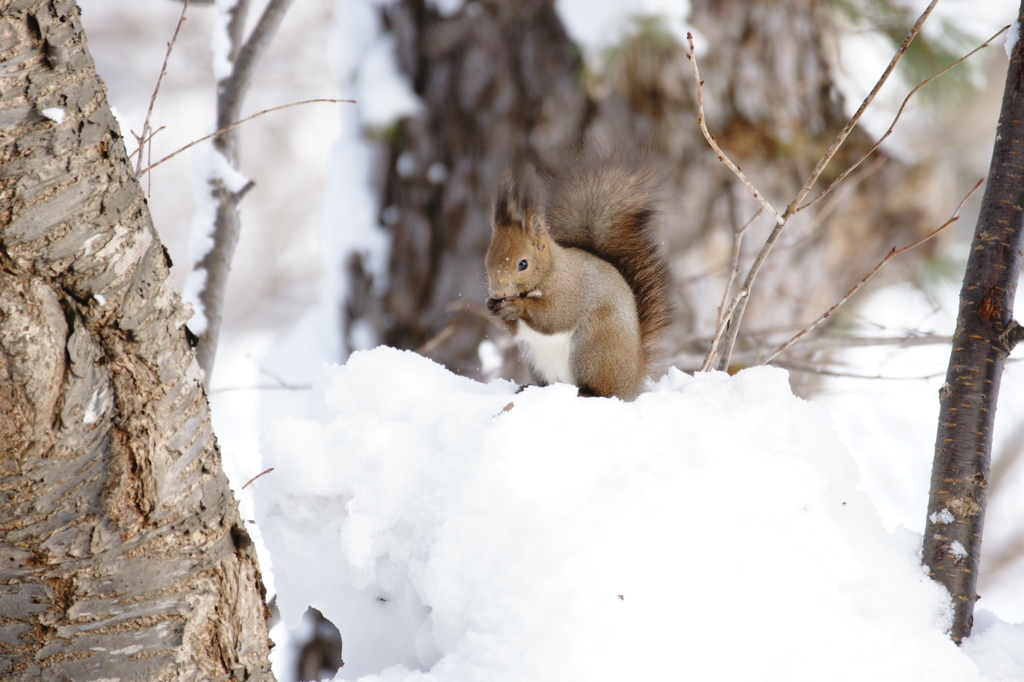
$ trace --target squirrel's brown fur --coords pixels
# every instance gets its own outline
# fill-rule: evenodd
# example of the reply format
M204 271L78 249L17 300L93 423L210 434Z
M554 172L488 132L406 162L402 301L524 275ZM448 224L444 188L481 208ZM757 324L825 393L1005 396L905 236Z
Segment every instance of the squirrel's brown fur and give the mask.
M583 394L635 398L657 354L657 340L669 322L669 272L652 231L655 208L652 172L640 163L608 157L593 157L564 164L542 182L531 168L507 174L498 186L494 206L492 239L486 262L490 287L489 309L504 320L516 338L538 383L573 381Z

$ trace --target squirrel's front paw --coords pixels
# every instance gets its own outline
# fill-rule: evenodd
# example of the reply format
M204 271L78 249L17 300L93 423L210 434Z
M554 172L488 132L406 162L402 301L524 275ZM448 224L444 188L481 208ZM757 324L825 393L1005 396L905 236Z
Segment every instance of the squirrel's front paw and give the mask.
M494 315L507 322L512 322L519 319L519 312L517 303L519 298L492 299L487 300L488 310Z

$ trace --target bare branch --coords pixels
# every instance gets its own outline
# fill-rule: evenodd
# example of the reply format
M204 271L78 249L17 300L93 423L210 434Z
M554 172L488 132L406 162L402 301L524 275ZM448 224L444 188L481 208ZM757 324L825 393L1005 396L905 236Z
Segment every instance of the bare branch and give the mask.
M267 390L278 390L297 391L312 390L313 384L297 384L295 385L267 385L245 386L231 386L215 388L208 390L209 395L232 392L244 391Z
M983 43L941 71L923 81L910 91L903 101L895 117L887 130L859 159L843 172L824 190L811 200L795 209L793 213L799 212L814 205L830 192L867 159L870 155L874 153L891 134L910 100L919 90L948 72L982 49L989 46L995 39L1008 30L1011 26L1007 25Z
M136 163L135 176L140 177L143 158L143 144L149 134L151 117L163 78L166 73L168 61L178 36L180 30L186 18L186 14L190 0L184 0L182 11L171 40L168 44L165 56L148 108L141 135L138 137L140 141L139 143L138 156Z
M448 339L454 334L458 327L458 322L452 322L447 325L438 333L421 346L414 351L417 353L426 356Z
M160 126L158 129L151 131L148 137L144 139L132 131L130 132L136 140L138 147L129 154L129 158L136 155L140 150L143 144L149 144L155 136L158 133L166 129L166 126ZM145 173L148 169L148 168L141 171L141 173Z
M243 485L241 489L244 490L250 485L258 479L263 476L274 471L275 470L274 466L263 471L252 478L248 482Z
M248 39L239 47L249 0L240 0L231 10L227 28L230 40L229 55L232 63L231 74L218 81L217 125L219 133L214 136L214 146L237 171L238 165L237 136L234 129L257 63L269 44L292 0L270 0ZM197 296L206 322L196 347L197 359L209 383L214 364L222 319L222 313L230 266L240 233L241 226L238 214L238 206L251 184L239 191L232 191L219 179L210 179L208 190L217 206L213 228L213 245L198 263L191 263L193 272L203 271L203 284Z
M853 116L837 137L829 149L813 170L810 176L796 198L789 204L784 215L789 216L796 212L797 207L801 204L833 157L838 151L886 82L893 71L906 52L913 40L920 31L924 23L938 2L938 0L932 0L919 17L885 70Z
M356 103L356 100L320 98L291 103L263 110L191 142L159 160L141 171L143 175L172 158L194 146L261 116L268 113L296 106L314 103Z
M739 273L739 261L743 236L749 228L763 213L765 209L761 208L746 224L734 232L733 249L729 273L722 300L718 309L718 314L715 327L716 332L700 371L708 371L712 365L719 341L728 321L731 317L732 312L735 308L735 304L731 306L728 315L724 314L725 308L734 282Z
M780 225L784 220L761 193L747 178L740 168L730 160L723 150L719 147L713 135L711 135L706 125L703 102L703 81L700 77L696 57L692 33L687 32L687 38L690 52L686 55L692 65L694 76L697 86L698 123L704 136L721 161L736 175L743 184L749 190L762 206Z
M777 362L773 365L792 371L843 378L895 381L923 381L942 376L942 373L938 373L927 375L900 377L887 376L879 374L877 375L863 375L850 372L841 372L799 363L785 362Z
M227 128L238 119L257 64L268 46L292 0L270 0L248 39L239 47L245 17L237 21L237 5L228 27L231 39L232 70L230 76L218 82L217 128ZM237 165L237 138L220 134L215 140L216 147L226 155L232 165ZM247 11L248 0L239 3L242 12Z
M899 248L894 247L881 261L837 302L809 325L776 349L759 363L761 365L769 363L780 354L784 352L822 323L861 288L890 260L895 256L917 247L929 240L951 224L959 219L959 213L965 203L983 184L983 180L979 180L976 184L961 201L950 218L936 229L921 239L909 245Z
M952 340L952 336L928 333L904 332L900 335L878 336L836 336L832 335L818 336L803 340L800 344L800 351L807 354L823 351L831 351L853 348L894 346L905 348L927 345L949 345ZM759 361L761 356L772 347L767 344L760 344L756 347L734 351L734 361L746 364L753 364ZM670 364L680 367L686 366L699 356L695 353L678 353L672 359ZM709 343L708 339L694 338L691 342L700 345ZM771 364L782 366L777 360Z
M872 90L814 169L804 186L782 214L778 215L771 209L772 214L776 219L776 224L748 271L742 287L733 300L733 313L731 319L723 320L723 324L729 326L725 333L725 342L718 365L719 370L727 370L753 284L765 260L779 237L784 226L807 195L827 165L846 139L888 78L938 1L933 0L920 16ZM697 73L692 38L689 38L690 57L698 83L699 120L702 131L722 161L732 169L734 165L725 157L706 128L704 121L701 88L702 84ZM749 189L756 192L736 166L734 171ZM755 195L764 207L771 208L758 192ZM722 330L716 330L717 336Z

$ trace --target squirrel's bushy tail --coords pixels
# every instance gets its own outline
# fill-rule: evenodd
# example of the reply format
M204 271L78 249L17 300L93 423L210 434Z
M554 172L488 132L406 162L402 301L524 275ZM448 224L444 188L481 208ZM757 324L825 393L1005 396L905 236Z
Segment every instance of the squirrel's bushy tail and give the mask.
M646 365L650 365L658 354L657 345L670 320L670 275L653 223L657 210L656 183L653 170L638 159L595 156L578 158L557 168L550 179L546 201L546 216L552 238L561 245L585 250L611 263L623 276L635 294Z

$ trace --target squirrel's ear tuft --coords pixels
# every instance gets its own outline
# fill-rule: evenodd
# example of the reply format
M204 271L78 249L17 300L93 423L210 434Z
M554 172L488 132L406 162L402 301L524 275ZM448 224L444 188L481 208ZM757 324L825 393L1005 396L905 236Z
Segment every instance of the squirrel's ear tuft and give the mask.
M514 170L505 171L496 190L493 213L493 223L495 227L517 225L528 231L540 216L542 200L540 183L535 170L530 166L525 165Z

